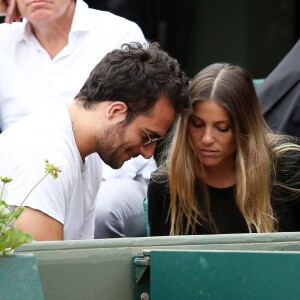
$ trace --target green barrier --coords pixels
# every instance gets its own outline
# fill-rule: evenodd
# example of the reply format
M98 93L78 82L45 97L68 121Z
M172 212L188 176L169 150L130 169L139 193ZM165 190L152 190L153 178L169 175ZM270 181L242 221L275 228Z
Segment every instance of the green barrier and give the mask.
M38 270L35 257L31 254L22 255L13 255L0 257L0 300L19 300L26 299L43 300L44 298Z
M299 299L300 291L299 279L300 277L300 252L268 252L214 251L160 250L154 250L144 255L150 269L150 276L147 275L148 281L148 287L143 283L144 290L139 290L140 294L136 294L135 299L142 299L163 300L167 299L178 300L210 299L211 300L227 299L236 300L244 299L251 300L266 300Z
M133 287L137 284L134 272L133 258L144 254L144 250L162 249L169 250L173 249L182 250L223 250L262 251L300 251L300 233L275 233L271 234L238 234L199 236L155 237L111 239L83 241L39 242L23 245L19 248L17 253L33 253L36 258L45 300L73 299L104 300L125 300L134 299L134 292Z

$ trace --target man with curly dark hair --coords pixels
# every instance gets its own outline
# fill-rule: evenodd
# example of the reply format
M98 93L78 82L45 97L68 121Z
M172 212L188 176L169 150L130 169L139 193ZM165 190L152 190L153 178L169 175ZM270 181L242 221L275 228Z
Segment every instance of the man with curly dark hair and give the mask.
M124 162L140 155L147 159L153 155L157 141L163 138L177 115L187 112L190 106L187 90L188 82L176 59L172 58L155 43L142 44L138 43L131 43L109 53L96 65L75 99L68 107L62 105L29 115L12 125L0 135L0 148L3 153L0 165L0 174L12 176L14 179L10 184L5 196L7 203L16 206L20 205L20 197L41 177L43 158L50 152L65 157L68 165L56 181L47 178L27 197L25 210L16 222L15 226L32 234L36 240L86 239L93 238L96 196L101 180L101 160L113 168L120 168Z

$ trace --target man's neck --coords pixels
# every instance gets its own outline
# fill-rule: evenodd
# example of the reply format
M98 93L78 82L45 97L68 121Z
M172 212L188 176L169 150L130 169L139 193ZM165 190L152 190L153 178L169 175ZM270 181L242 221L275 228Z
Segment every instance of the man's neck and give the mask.
M75 10L75 2L71 0L71 3L65 14L59 18L46 22L30 23L31 28L34 35L44 49L46 50L52 60L68 43L69 35L71 28Z
M89 155L94 152L96 147L95 142L94 134L90 124L91 118L89 111L84 108L79 102L75 100L75 101L68 105L68 110L70 115L74 137L76 144L80 154L83 161Z

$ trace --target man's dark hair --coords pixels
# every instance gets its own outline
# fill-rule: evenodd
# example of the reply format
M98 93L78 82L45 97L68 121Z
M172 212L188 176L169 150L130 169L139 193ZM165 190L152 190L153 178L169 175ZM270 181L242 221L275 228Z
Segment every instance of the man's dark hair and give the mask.
M114 50L106 55L96 66L93 70L78 94L76 98L83 103L84 108L91 109L94 104L104 101L121 101L125 103L136 113L146 113L152 109L157 99L161 96L165 96L169 98L171 104L177 112L182 112L188 109L189 105L189 100L187 91L188 85L188 81L177 60L171 57L164 51L160 47L158 43L154 42L143 45L139 43L122 44L121 49Z

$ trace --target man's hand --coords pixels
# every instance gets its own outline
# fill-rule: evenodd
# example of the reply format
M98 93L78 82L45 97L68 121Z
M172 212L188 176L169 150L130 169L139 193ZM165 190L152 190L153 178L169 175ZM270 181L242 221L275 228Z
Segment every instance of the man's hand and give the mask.
M0 0L0 16L5 16L5 22L7 23L11 23L14 21L20 21L21 17L17 7L16 0Z

